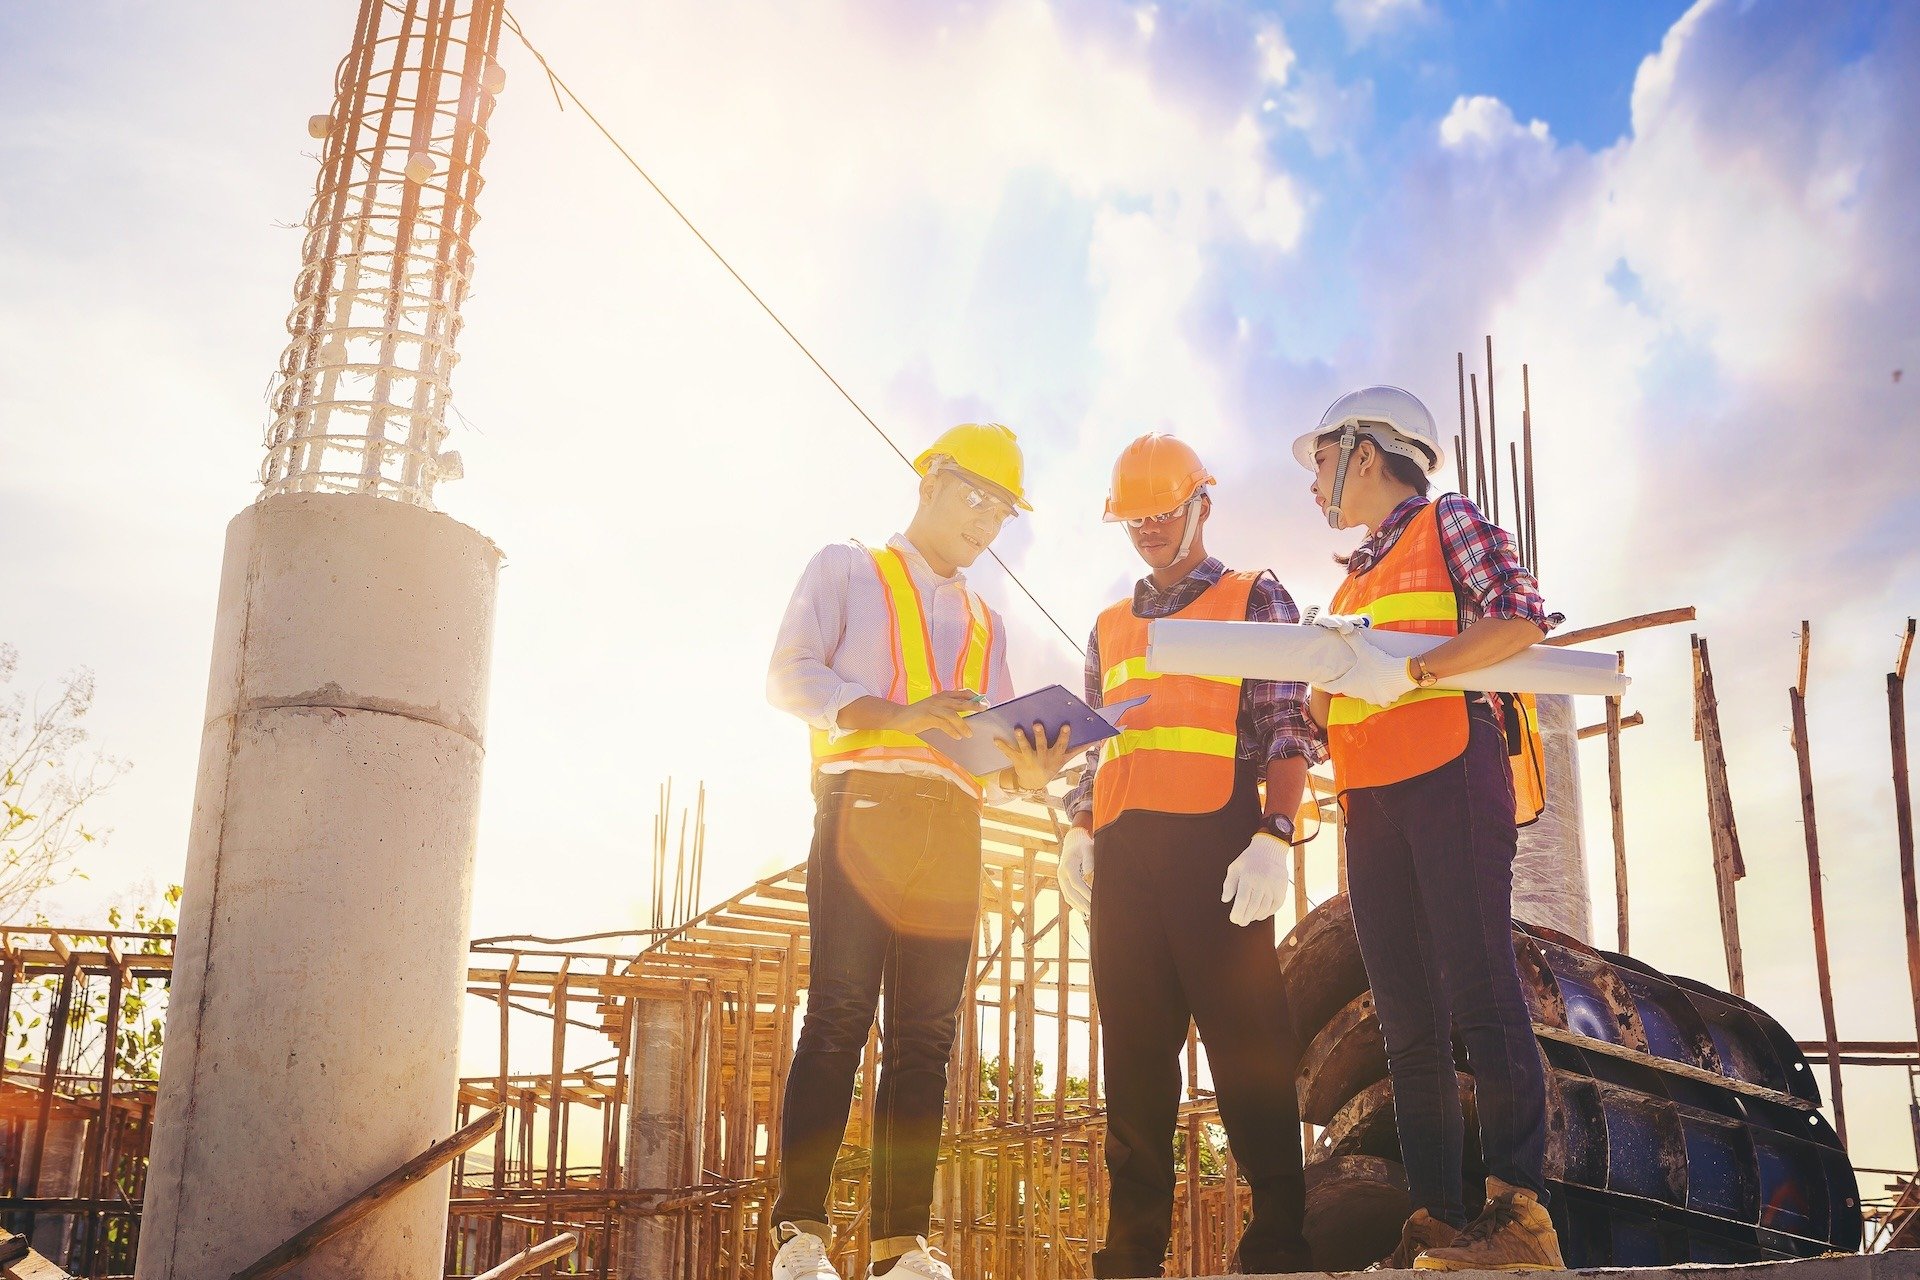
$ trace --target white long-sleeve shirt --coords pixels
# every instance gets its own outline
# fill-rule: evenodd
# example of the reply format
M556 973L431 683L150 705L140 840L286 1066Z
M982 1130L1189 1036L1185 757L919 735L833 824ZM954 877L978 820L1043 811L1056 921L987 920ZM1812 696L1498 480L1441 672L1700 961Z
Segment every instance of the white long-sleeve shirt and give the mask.
M846 735L837 718L844 707L863 696L889 698L894 676L889 603L867 547L853 542L830 544L817 553L804 570L781 623L768 672L767 693L772 705L837 738ZM910 541L897 534L886 544L901 554L922 600L932 641L934 668L943 675L955 670L972 628L964 573L938 577ZM970 783L954 770L914 760L833 761L821 766L823 773L853 769L934 776L966 787ZM975 690L996 704L1014 696L1006 655L1004 620L990 609L995 635L985 690ZM989 782L989 799L997 797L998 788Z

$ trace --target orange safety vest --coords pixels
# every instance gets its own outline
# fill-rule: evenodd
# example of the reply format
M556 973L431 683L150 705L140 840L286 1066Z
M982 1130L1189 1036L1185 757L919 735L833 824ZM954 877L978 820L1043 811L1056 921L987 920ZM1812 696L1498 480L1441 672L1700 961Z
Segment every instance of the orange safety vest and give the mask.
M970 619L969 633L949 680L943 683L934 665L933 646L927 611L904 558L896 549L868 549L889 607L890 642L894 671L888 699L900 703L913 703L947 689L969 689L984 693L990 669L989 662L997 639L992 613L972 591L964 592ZM975 799L982 797L982 785L961 766L914 734L888 730L859 730L834 738L827 731L816 729L810 734L815 768L831 762L872 762L886 760L916 760L964 777Z
M1465 694L1458 690L1414 689L1386 708L1344 695L1334 695L1328 713L1328 744L1337 786L1343 791L1390 784L1423 774L1458 757L1465 750L1468 734ZM1429 503L1418 511L1390 550L1367 573L1347 576L1335 594L1330 608L1334 613L1368 616L1379 629L1449 637L1460 632L1459 604L1442 548L1435 504Z
M1102 703L1111 704L1148 694L1148 701L1125 714L1125 727L1103 744L1094 784L1094 824L1097 831L1129 809L1181 814L1206 814L1222 809L1233 796L1237 751L1241 679L1153 672L1146 663L1149 620L1134 616L1130 598L1108 607L1099 617L1096 632L1102 666ZM1232 571L1173 616L1185 619L1245 621L1256 573Z
M1524 827L1538 819L1546 805L1544 761L1544 750L1540 732L1536 696L1530 693L1506 696L1510 714L1518 723L1508 722L1509 762L1514 782L1516 825Z
M1412 690L1387 708L1335 694L1329 707L1328 745L1339 790L1386 785L1423 774L1458 757L1465 750L1468 734L1465 692L1435 688ZM1330 604L1334 613L1368 616L1376 629L1453 637L1461 631L1459 602L1440 540L1436 505L1429 503L1416 513L1394 546L1366 573L1345 578ZM1515 821L1521 826L1536 820L1544 806L1544 774L1536 706L1532 695L1506 696L1519 722L1509 740L1509 763L1515 778Z

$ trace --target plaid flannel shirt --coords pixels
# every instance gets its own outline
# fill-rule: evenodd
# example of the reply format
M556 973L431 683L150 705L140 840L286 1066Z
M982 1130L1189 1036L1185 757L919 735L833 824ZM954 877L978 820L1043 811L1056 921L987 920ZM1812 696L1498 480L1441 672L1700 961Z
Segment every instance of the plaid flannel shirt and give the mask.
M1464 494L1447 493L1433 500L1444 558L1459 595L1463 626L1482 618L1525 619L1549 631L1565 619L1561 614L1548 614L1535 577L1520 563L1507 531L1492 523ZM1430 502L1427 497L1413 496L1401 502L1352 554L1347 565L1350 575L1367 573L1390 551L1415 515Z

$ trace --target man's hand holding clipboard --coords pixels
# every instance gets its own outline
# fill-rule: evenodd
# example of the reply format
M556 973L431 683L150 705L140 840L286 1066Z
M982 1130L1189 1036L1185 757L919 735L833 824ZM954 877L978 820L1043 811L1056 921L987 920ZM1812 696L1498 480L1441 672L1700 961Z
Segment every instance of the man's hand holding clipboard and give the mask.
M959 737L934 727L919 731L918 736L974 775L984 777L1023 763L1015 754L1025 755L1030 768L1042 752L1049 756L1062 749L1061 736L1065 736L1063 760L1119 733L1116 721L1144 698L1096 710L1058 684L964 715L965 737ZM1036 732L1044 740L1032 740Z

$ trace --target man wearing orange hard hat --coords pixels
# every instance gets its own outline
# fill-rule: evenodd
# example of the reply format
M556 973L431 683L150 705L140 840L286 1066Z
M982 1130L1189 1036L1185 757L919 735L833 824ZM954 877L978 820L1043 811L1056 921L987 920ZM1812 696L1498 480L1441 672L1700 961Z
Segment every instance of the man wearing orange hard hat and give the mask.
M1170 1239L1175 1180L1172 1148L1181 1094L1181 1056L1193 1024L1205 1046L1229 1144L1251 1189L1252 1217L1237 1249L1239 1268L1251 1274L1308 1270L1301 1141L1292 1039L1271 920L1288 895L1293 825L1310 765L1322 752L1302 683L1170 675L1147 668L1148 622L1165 617L1293 623L1300 617L1290 596L1269 572L1232 572L1203 545L1214 478L1191 447L1169 435L1148 434L1126 447L1115 466L1104 519L1124 525L1149 574L1100 616L1088 645L1085 694L1093 707L1147 697L1120 718L1120 733L1089 754L1084 777L1067 799L1073 825L1063 842L1059 889L1068 903L1089 913L1107 1095L1106 1161L1110 1183L1109 1228L1093 1264L1096 1277L1159 1276Z
M780 1246L770 1268L774 1280L843 1280L829 1257L828 1196L857 1075L883 992L886 1006L872 1148L871 1257L864 1274L900 1280L953 1280L952 1271L926 1240L952 1045L971 960L981 874L980 809L985 798L1042 789L1065 763L1067 730L1050 744L1042 731L999 744L1012 763L992 777L977 777L917 735L930 728L967 738L966 712L1012 696L1003 620L967 584L963 573L1027 504L1018 440L1006 426L991 423L954 426L917 457L917 508L905 531L880 547L838 542L818 551L805 570L783 619L768 676L769 699L810 726L817 812L807 878L810 975L806 1015L784 1087L778 1197L771 1213Z

